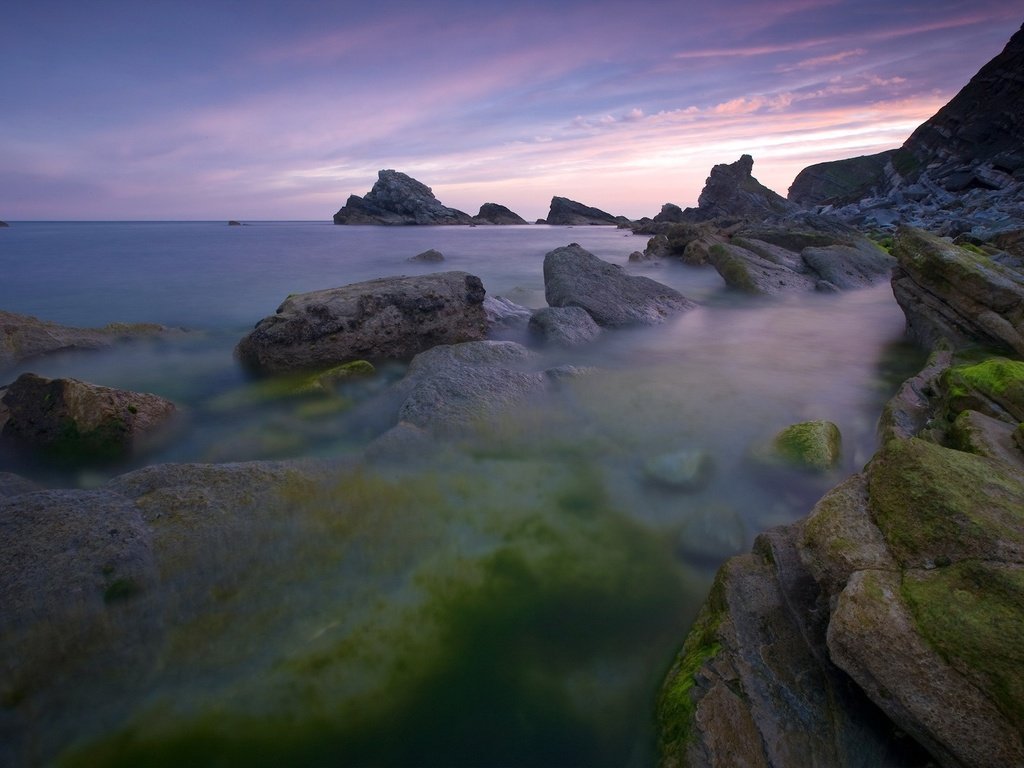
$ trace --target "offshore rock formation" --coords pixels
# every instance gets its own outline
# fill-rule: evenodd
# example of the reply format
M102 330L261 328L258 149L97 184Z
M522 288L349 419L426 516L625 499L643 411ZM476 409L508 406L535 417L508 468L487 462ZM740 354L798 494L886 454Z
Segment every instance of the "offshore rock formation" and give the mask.
M698 210L688 209L688 218L708 219L722 217L778 215L796 211L798 207L763 185L752 176L753 158L746 154L732 164L719 164L714 166L698 199Z
M269 372L323 368L355 360L407 359L435 345L481 340L487 335L488 323L483 305L485 291L479 278L464 272L454 271L417 276L383 278L336 288L289 296L273 315L265 318L237 345L236 352L244 363L258 370Z
M875 155L810 166L798 175L789 191L789 199L804 206L825 206L825 212L854 224L891 229L901 222L951 236L968 233L978 241L986 241L1009 229L1019 229L1024 197L1024 77L1024 26L1010 40L1004 50L983 67L951 101L916 130L899 149Z
M573 243L546 253L543 266L546 300L551 307L579 307L587 311L599 326L618 327L633 325L651 325L661 323L671 316L696 307L696 304L674 289L645 277L628 275L618 266L601 260L577 244Z
M596 208L587 206L567 198L555 196L551 201L549 212L545 222L550 225L629 225L629 220L624 217L618 217Z
M486 203L480 206L479 212L473 219L473 223L478 224L509 225L526 225L528 222L505 206L495 203Z
M181 331L154 324L111 324L102 328L90 329L65 326L33 317L0 310L0 369L10 366L18 362L39 356L69 350L106 348L123 341L151 338L181 333Z
M381 170L378 174L378 179L368 194L363 197L351 195L346 203L333 217L335 224L422 225L472 224L472 218L464 212L445 206L436 199L430 188L409 176L394 170Z

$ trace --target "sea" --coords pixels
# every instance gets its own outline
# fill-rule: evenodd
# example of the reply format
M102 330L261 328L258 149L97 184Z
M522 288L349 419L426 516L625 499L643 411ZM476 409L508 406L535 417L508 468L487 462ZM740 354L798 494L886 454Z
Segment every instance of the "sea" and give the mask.
M9 450L0 451L0 471L16 471L48 487L93 489L144 464L304 459L340 462L330 525L318 527L318 542L300 541L314 515L321 523L326 505L298 510L288 536L255 535L244 545L254 548L230 589L206 573L173 569L161 590L218 596L163 620L158 651L134 655L137 672L72 676L90 689L69 693L35 724L43 758L73 765L294 765L651 766L657 762L655 715L659 687L722 562L749 549L757 532L803 518L827 489L861 469L877 447L876 424L884 403L924 360L905 338L905 321L887 282L857 291L765 298L740 295L726 288L713 267L628 260L647 239L610 226L354 227L312 222L16 222L0 233L0 308L68 325L96 328L111 323L159 323L184 332L98 351L70 352L31 360L0 374L0 386L26 371L163 395L178 404L182 417L171 438L120 466L52 467ZM234 358L236 342L289 295L389 276L462 269L480 277L487 292L532 309L545 306L542 266L545 252L575 242L607 261L678 289L700 306L659 326L607 331L595 343L571 349L540 348L524 327L504 328L495 335L535 349L534 370L573 364L589 371L562 384L557 395L534 400L404 464L378 467L361 462L363 449L392 425L393 412L374 406L406 368L398 361L328 397L280 381L255 378ZM842 431L842 463L833 471L816 475L783 467L768 458L770 439L788 424L815 419L834 421ZM674 457L699 455L706 470L698 488L660 482L650 468ZM431 247L445 254L441 265L409 261Z

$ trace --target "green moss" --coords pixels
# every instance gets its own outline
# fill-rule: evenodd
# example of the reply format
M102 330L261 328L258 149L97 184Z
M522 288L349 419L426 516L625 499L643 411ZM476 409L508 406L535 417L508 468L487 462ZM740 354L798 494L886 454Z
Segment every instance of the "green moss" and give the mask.
M712 588L685 641L683 646L667 676L657 702L657 714L662 755L681 755L694 735L694 718L696 711L696 700L693 690L702 667L721 652L719 629L726 613L724 591L725 569L720 569Z
M900 563L917 566L980 557L993 557L1006 548L1024 548L1024 483L1006 466L996 461L940 446L916 438L889 441L867 467L871 511L891 550Z
M1024 570L1010 566L973 561L969 561L928 572L913 572L904 578L902 592L921 634L950 664L981 686L1011 723L1024 724L1024 643Z
M743 260L734 256L723 244L714 244L709 251L711 261L719 272L728 286L749 293L758 294L762 292L751 276L747 267Z
M942 387L945 393L947 419L952 420L961 412L968 409L977 410L995 417L1004 417L1003 410L1016 420L1024 419L1024 362L997 357L971 365L962 365L951 368L943 374Z
M789 463L799 467L820 471L825 471L836 466L841 458L841 433L834 423L826 421L810 421L789 426L776 435L773 442L774 447L779 456Z

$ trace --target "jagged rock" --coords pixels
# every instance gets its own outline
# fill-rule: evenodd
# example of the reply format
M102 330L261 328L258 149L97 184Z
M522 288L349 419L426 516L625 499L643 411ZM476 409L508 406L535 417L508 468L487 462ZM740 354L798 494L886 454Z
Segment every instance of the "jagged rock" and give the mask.
M811 247L803 249L800 255L804 263L821 280L825 281L841 290L854 289L874 284L885 278L889 278L896 263L895 259L882 249L866 239L860 239L856 246L836 245L815 248Z
M487 318L483 306L485 291L479 278L464 272L453 271L419 276L383 278L337 288L291 296L282 303L275 314L261 320L249 334L239 342L236 351L243 362L257 369L271 372L326 367L354 360L407 359L435 345L483 339L488 331Z
M592 342L600 336L602 330L586 310L577 306L568 306L564 307L548 307L539 309L530 316L529 327L530 331L546 343L566 347L575 346Z
M1024 355L1024 274L994 261L985 255L961 248L915 228L901 227L896 233L893 250L898 262L892 278L893 293L906 314L908 332L924 346L931 346L941 338L959 347L979 342L1009 348Z
M8 414L1 436L20 445L68 460L85 461L112 459L141 449L177 412L174 404L159 396L104 387L68 378L50 379L26 372L6 389L2 402Z
M654 222L660 222L679 223L685 221L683 210L677 205L671 203L667 203L662 206L661 210L653 219Z
M752 175L753 157L744 154L739 160L731 164L719 164L714 166L698 199L698 211L703 218L723 217L778 215L797 211L797 206L761 184Z
M623 217L618 217L596 208L587 206L567 198L555 196L551 199L550 209L545 222L550 225L616 225L629 222Z
M669 317L695 307L694 303L674 289L645 277L628 275L620 267L601 260L577 244L573 243L546 253L544 264L545 296L551 307L577 306L586 310L598 325L612 327L642 324L648 325L661 323Z
M378 179L369 193L363 197L351 195L346 203L333 217L335 224L434 225L470 224L473 220L467 213L445 206L437 200L429 187L403 173L393 170L380 170L378 174Z
M481 206L477 215L473 218L473 222L477 224L512 225L524 225L528 223L526 220L506 207L495 203L486 203Z
M0 310L0 369L30 358L68 350L106 348L123 341L146 339L178 334L182 331L155 324L110 324L102 328L90 329L65 326L28 316Z
M429 249L409 258L409 261L413 262L432 263L444 262L445 258L443 254L435 249Z
M801 206L828 205L839 206L856 202L879 192L884 181L884 168L896 150L888 150L882 153L811 165L799 172L788 191L787 199Z

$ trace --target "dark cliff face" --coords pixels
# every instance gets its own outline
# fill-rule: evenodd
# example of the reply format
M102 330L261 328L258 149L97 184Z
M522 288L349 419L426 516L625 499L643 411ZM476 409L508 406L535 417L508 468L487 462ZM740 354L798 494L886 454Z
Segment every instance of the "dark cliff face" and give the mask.
M731 164L719 164L714 166L698 199L699 212L705 217L781 214L793 211L795 206L770 189L761 184L752 176L753 158L749 155L742 155L740 159Z
M802 205L854 203L871 194L883 195L927 177L928 181L951 192L959 192L974 188L996 189L1024 182L1024 29L1023 25L999 54L986 64L952 100L915 130L901 148L875 155L813 165L800 172L790 189L788 199Z
M963 173L961 166L971 167L990 162L997 170L1014 175L1019 180L1024 180L1024 25L1010 40L1002 52L985 65L956 96L935 115L915 130L903 146L903 151L910 155L905 160L910 167L905 175L914 178L928 165L942 164L931 176L936 180L957 183L957 173Z

